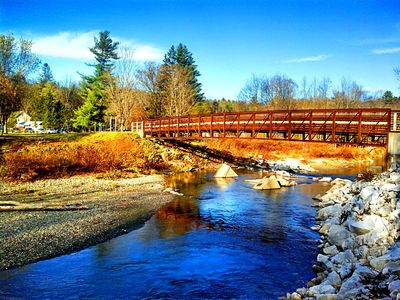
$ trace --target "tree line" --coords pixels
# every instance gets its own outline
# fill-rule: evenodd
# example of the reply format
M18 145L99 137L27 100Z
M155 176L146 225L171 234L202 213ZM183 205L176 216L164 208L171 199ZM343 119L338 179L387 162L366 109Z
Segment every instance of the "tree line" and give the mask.
M199 79L200 74L192 54L183 43L171 47L165 55L162 63L148 62L139 65L134 59L134 49L121 48L118 42L113 41L109 31L101 31L94 39L94 46L89 48L95 59L95 63L88 63L93 69L92 74L81 74L81 79L78 83L68 80L60 83L55 81L50 67L47 63L43 63L31 52L32 42L21 38L17 40L12 34L0 35L0 122L5 130L14 124L12 114L20 110L26 111L34 121L42 121L44 127L67 128L77 130L89 130L109 126L117 126L122 130L129 129L131 122L144 119L178 115L271 109L332 108L348 108L366 106L400 106L400 100L389 91L379 95L370 95L362 87L354 81L343 79L336 88L329 77L311 80L304 78L298 83L285 75L261 76L253 75L243 86L236 101L225 99L205 99ZM395 73L399 80L400 72L397 68ZM31 78L38 74L36 79Z
M16 40L12 34L0 35L0 122L5 130L15 122L11 115L20 110L26 111L31 117L33 121L42 121L44 127L71 128L78 130L86 130L94 128L104 127L112 121L122 129L128 129L132 121L148 118L186 114L190 113L196 103L205 100L201 88L201 83L197 80L200 75L192 55L186 46L180 43L176 46L172 46L166 54L162 63L148 62L142 65L137 64L134 60L134 49L119 49L119 43L112 40L110 32L104 31L94 38L94 46L88 49L94 54L95 63L88 63L93 69L93 74L82 74L79 84L69 80L59 83L54 80L50 66L46 63L41 63L31 50L32 42L22 39ZM30 78L35 74L39 75L35 81Z

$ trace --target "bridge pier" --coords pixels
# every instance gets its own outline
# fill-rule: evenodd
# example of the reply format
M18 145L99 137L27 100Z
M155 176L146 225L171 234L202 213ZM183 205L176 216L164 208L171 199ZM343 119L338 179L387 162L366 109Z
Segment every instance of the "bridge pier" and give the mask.
M388 150L388 154L391 155L400 155L400 132L391 132L389 133Z

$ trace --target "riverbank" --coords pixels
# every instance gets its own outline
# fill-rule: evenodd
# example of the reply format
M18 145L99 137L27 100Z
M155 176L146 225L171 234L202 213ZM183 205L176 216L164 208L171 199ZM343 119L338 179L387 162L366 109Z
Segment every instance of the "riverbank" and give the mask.
M400 165L394 164L388 171L374 176L364 176L353 182L336 178L331 189L324 195L317 196L318 206L317 219L319 223L314 229L319 231L321 238L320 246L321 252L317 258L317 264L312 267L318 275L309 282L306 288L299 288L294 293L286 295L288 299L398 299L400 295L400 245L398 241L400 224L399 218L400 204Z
M32 211L0 212L0 271L20 266L41 260L80 250L89 246L97 244L122 234L142 224L166 203L172 200L172 195L163 193L164 178L160 174L135 178L110 180L95 178L91 176L77 176L69 178L42 180L24 183L0 183L0 201L12 201L24 204L45 205L75 205L88 207L84 210L58 211Z
M161 194L164 179L160 176L145 176L141 175L157 173L168 174L201 168L217 166L217 162L211 162L205 157L198 157L192 153L173 148L164 147L146 139L142 139L130 133L105 133L67 135L60 138L20 139L10 141L2 148L0 174L7 183L0 181L0 202L7 201L38 206L89 208L87 209L56 211L14 211L0 212L0 270L19 266L39 260L79 250L117 236L142 223L164 204L171 200L171 196ZM220 142L211 140L203 142L206 148L220 150L219 158L222 162L224 151L230 151L233 159L248 157L255 163L269 157L277 159L277 153L286 158L290 154L297 153L294 157L303 159L318 158L323 148L320 144L304 145L281 142L262 141L224 140ZM381 149L371 150L345 147L330 155L343 156L343 165L347 165L352 161L368 159L381 153ZM315 156L305 155L302 146L312 150ZM273 146L275 155L267 155ZM291 148L293 152L287 153L287 147Z

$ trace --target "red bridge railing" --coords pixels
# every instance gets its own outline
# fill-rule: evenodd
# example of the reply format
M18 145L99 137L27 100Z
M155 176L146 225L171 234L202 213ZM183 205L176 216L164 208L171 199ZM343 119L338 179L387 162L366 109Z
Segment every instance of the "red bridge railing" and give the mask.
M142 127L144 136L166 139L192 139L215 138L241 138L323 142L342 144L379 145L386 146L390 130L400 130L400 111L392 111L388 109L318 109L316 110L278 110L272 111L223 113L200 115L191 115L159 118L144 121ZM390 128L392 123L394 127Z

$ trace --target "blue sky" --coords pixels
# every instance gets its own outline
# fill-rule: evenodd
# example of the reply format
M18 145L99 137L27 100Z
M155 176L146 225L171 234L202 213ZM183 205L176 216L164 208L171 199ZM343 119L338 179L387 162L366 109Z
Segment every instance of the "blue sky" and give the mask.
M87 48L93 45L93 36L103 30L109 30L113 38L127 47L136 49L135 58L139 63L148 60L161 61L164 54L171 46L181 42L187 45L198 65L205 95L210 98L236 98L240 90L252 74L263 75L285 74L298 82L305 76L309 79L329 76L337 86L342 77L354 80L369 91L390 90L396 95L400 94L400 82L396 80L393 69L400 66L400 1L339 0L331 1L317 0L299 1L291 0L273 1L249 0L245 1L227 0L155 0L141 1L115 0L111 1L45 0L0 0L0 33L11 33L34 41L33 49L44 62L48 62L57 80L62 81L67 77L78 79L77 71L89 74L92 70L84 64L92 58Z

